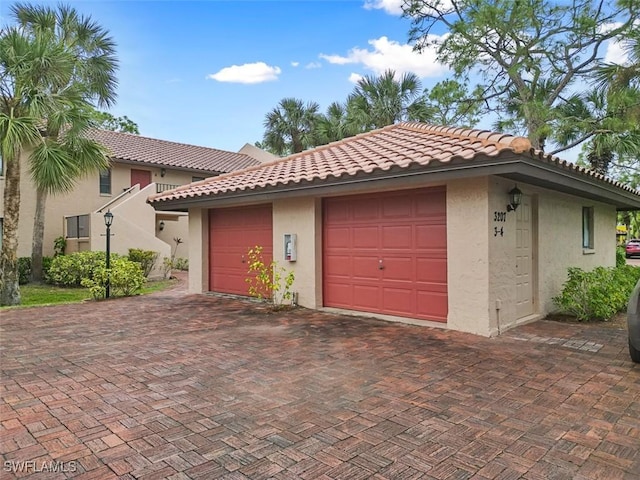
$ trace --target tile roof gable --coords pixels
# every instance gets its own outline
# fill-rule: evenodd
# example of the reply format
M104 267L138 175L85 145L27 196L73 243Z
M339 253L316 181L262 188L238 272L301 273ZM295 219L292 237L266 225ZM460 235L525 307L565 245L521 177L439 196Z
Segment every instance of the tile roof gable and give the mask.
M101 143L110 150L112 158L123 161L143 163L149 165L201 171L215 174L235 171L260 164L260 162L249 155L212 148L179 143L132 134L96 129L92 129L87 132L88 137Z
M610 180L595 172L534 150L527 138L482 130L435 126L414 122L404 122L361 134L270 162L187 185L149 197L151 203L189 198L211 196L239 191L263 189L269 187L277 188L289 184L299 184L303 182L324 181L332 177L336 179L357 174L388 171L392 168L427 167L432 163L449 164L460 161L471 162L480 158L495 157L504 153L525 155L534 160L540 160L602 180L624 190L631 191L629 187Z

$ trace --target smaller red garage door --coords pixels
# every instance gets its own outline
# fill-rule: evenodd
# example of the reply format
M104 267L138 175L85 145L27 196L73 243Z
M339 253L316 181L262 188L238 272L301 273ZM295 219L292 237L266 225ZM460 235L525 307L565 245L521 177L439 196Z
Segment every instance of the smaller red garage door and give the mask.
M448 309L447 279L446 192L444 188L425 189L333 198L326 199L324 203L323 247L324 305L334 307L446 322Z
M209 210L209 291L244 295L248 295L248 285L246 281L248 274L247 253L248 249L257 246L263 246L263 255L265 263L270 263L272 259L273 246L272 221L272 208L270 204L247 207L218 209Z

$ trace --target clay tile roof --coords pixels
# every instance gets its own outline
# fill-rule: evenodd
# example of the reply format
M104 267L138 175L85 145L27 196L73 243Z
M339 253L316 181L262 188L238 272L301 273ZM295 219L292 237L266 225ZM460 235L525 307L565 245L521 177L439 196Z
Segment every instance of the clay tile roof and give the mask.
M144 163L149 165L179 168L217 173L226 173L260 164L260 162L248 155L205 147L191 145L155 139L138 135L95 129L88 131L88 137L101 143L109 149L113 159L127 161Z
M274 161L187 185L149 197L150 203L208 196L272 187L276 188L308 181L327 181L361 173L383 172L392 168L427 167L433 163L446 164L456 161L471 162L477 158L495 157L506 152L527 154L532 158L603 180L625 190L632 191L629 187L610 180L591 170L586 170L532 149L531 144L526 138L481 130L441 127L418 123L400 123L362 134Z

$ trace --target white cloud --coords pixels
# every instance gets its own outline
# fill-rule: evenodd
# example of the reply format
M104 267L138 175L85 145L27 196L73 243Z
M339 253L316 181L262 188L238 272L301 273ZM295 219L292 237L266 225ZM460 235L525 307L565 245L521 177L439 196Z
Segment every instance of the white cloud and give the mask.
M628 54L625 50L625 46L626 42L614 40L613 39L608 42L606 52L604 58L604 63L613 63L621 65L627 64L629 60Z
M240 65L233 65L222 69L216 73L208 75L207 78L222 82L249 84L254 84L277 80L278 76L281 72L280 68L276 66L270 66L263 62L257 62Z
M297 67L301 64L300 63L296 61L292 61L291 64L291 66L296 67Z
M319 62L310 62L304 67L307 69L315 69L323 67L321 66L323 65Z
M604 59L604 63L612 63L620 65L628 65L630 61L629 54L629 48L631 47L631 43L626 39L618 37L615 37L607 41ZM600 33L606 33L622 25L621 23L610 23L600 28ZM640 28L640 20L636 20L633 25L637 28Z
M375 9L381 9L390 14L395 15L402 15L402 6L405 0L365 0L364 4L364 8L368 10Z
M415 52L411 45L389 40L385 35L377 39L369 40L370 49L363 49L356 47L350 50L346 56L319 54L321 58L332 64L342 65L349 64L361 64L367 69L378 75L389 69L395 70L397 74L412 72L422 78L429 77L437 77L448 71L446 66L437 62L435 47L425 48L422 53ZM434 40L442 40L446 37L430 36Z
M363 77L362 75L355 73L351 73L348 79L351 82L355 84L357 84Z

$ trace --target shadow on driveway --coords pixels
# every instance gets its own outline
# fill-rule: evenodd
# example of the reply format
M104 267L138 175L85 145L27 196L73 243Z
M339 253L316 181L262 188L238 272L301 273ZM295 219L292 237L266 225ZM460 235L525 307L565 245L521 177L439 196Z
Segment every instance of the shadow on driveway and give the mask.
M524 326L493 339L435 329L322 313L303 309L277 314L266 312L252 302L207 296L186 296L179 288L147 296L96 303L3 311L0 315L2 376L0 385L2 478L270 478L403 478L637 479L640 472L640 369L627 358L625 331L545 322Z

